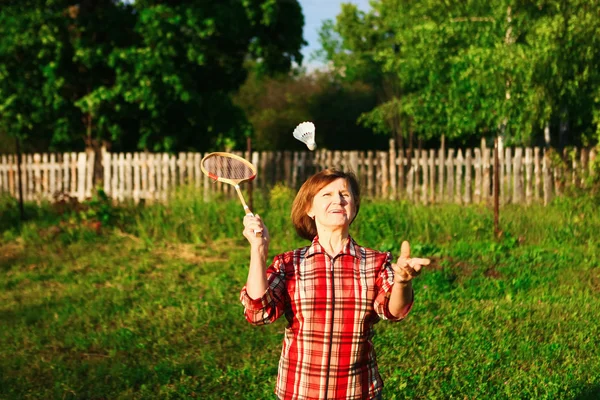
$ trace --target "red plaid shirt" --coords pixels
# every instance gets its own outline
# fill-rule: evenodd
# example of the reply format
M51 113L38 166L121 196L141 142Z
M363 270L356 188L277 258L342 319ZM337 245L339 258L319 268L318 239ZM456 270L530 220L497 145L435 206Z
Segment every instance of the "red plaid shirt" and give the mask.
M317 236L309 246L277 255L267 271L268 289L262 297L254 300L249 297L244 286L241 292L241 300L245 308L245 317L252 324L259 325L271 323L284 314L288 322L286 329L275 392L280 399L290 400L327 399L371 399L381 393L383 383L378 371L372 340L374 334L373 325L381 319L398 320L388 311L389 297L393 283L393 270L391 266L391 254L376 251L360 246L351 238L339 254L331 259L320 245Z

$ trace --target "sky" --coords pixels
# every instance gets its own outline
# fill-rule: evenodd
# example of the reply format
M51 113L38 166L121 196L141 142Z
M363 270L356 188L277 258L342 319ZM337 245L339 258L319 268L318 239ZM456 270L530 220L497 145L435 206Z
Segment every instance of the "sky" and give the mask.
M367 11L370 9L369 0L299 0L305 19L304 33L303 31L304 38L308 45L301 50L304 58L303 65L311 69L322 65L319 62L310 60L311 53L320 48L318 33L324 20L331 19L335 21L336 16L341 12L341 3L352 3L357 5L360 10Z

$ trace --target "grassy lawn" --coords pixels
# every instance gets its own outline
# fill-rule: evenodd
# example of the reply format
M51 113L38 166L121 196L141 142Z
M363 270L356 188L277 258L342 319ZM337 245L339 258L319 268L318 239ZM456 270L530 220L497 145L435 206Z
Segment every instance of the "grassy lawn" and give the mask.
M145 399L152 398L245 399L272 399L284 326L283 320L262 328L246 324L238 297L247 273L248 246L241 234L242 209L236 201L205 202L184 194L168 207L157 206L112 208L100 200L78 209L28 208L29 222L18 223L14 201L0 201L0 399ZM600 239L600 208L595 199L560 199L549 207L502 207L502 240L493 240L492 212L486 207L418 206L402 202L365 202L351 232L360 244L399 254L401 240L410 240L415 255L432 257L434 264L415 281L416 303L410 316L400 324L378 323L375 343L387 399L600 399ZM257 200L255 208L266 219L273 238L270 255L306 244L295 236L288 219L291 194L279 187L266 198Z

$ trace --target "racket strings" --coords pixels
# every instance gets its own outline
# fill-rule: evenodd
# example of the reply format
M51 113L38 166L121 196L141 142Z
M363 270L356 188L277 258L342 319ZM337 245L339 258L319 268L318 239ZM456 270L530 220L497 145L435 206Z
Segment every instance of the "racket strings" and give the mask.
M216 155L205 159L205 160L203 165L207 172L215 179L222 178L236 180L243 180L251 178L256 173L247 164L240 160L224 156Z

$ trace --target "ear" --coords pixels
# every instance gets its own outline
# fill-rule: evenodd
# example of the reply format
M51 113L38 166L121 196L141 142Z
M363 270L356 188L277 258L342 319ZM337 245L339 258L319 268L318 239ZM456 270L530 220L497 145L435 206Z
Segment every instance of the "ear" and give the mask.
M314 220L315 216L315 212L314 214L313 209L312 205L306 209L306 215L310 218Z

